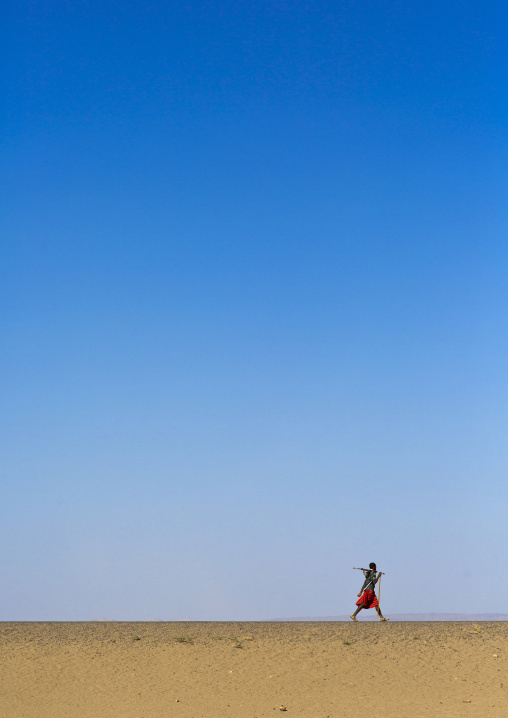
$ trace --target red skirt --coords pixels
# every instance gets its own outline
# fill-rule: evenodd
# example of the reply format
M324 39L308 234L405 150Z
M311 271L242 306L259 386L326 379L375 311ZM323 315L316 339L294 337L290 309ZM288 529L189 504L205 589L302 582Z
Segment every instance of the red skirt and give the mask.
M365 609L376 607L379 605L378 600L373 590L366 590L359 599L356 603L357 607L363 603Z

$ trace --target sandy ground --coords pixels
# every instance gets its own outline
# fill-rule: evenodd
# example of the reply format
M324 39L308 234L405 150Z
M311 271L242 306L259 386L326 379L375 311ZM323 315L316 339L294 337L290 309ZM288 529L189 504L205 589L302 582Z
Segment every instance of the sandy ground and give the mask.
M250 718L283 715L292 718L405 718L459 716L508 717L508 624L502 623L237 623L4 623L0 624L0 718Z

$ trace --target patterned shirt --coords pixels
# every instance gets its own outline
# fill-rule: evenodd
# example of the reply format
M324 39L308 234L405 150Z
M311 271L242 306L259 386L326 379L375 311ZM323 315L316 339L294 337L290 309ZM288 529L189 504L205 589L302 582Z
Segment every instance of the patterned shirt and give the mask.
M362 594L366 590L370 590L374 591L375 587L376 571L372 570L367 572L365 576L365 580L361 590Z

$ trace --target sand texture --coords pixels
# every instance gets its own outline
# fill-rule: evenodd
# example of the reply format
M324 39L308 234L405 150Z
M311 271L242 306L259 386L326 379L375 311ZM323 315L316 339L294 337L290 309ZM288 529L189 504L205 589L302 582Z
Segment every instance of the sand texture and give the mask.
M316 623L4 623L0 624L0 718L250 718L283 715L293 718L403 718L463 716L508 716L508 624L504 623Z

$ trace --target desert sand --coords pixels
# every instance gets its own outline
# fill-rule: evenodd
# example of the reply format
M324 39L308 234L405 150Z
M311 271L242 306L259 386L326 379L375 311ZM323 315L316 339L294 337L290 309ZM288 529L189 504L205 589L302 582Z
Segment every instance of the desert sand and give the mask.
M293 718L388 718L508 716L508 624L497 622L485 623L350 623L328 622L233 623L191 622L93 623L0 623L0 718L250 718L283 715Z

